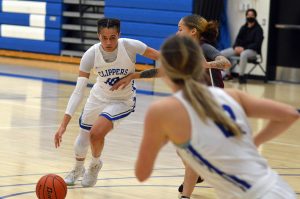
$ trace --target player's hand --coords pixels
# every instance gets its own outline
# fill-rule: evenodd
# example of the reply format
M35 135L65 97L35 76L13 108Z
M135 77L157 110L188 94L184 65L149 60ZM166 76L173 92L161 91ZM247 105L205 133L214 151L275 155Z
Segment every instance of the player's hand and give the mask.
M56 148L60 147L60 145L62 141L62 135L65 133L66 129L65 127L60 127L56 133L54 137L54 143Z
M129 83L131 83L132 78L133 80L133 75L131 74L128 75L118 81L112 86L110 90L112 91L125 88Z

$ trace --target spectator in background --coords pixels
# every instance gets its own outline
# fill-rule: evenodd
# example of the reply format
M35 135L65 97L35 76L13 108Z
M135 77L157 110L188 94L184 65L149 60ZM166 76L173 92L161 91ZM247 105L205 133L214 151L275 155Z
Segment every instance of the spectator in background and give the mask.
M256 55L261 54L261 47L263 39L263 30L259 23L256 21L257 13L255 9L248 9L246 12L246 22L240 29L235 42L232 48L224 49L226 50L221 51L221 54L230 59L230 57L235 56L240 56L239 66L240 68L239 79L239 83L243 84L247 82L245 75L246 66L249 59L256 59ZM228 74L224 77L225 81L227 79L231 79L232 77L229 70L228 70Z

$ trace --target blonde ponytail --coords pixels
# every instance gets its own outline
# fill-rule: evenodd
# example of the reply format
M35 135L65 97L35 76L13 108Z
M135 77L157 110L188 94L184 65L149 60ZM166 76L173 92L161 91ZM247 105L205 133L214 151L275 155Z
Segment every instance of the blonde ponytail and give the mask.
M232 132L236 136L241 135L241 131L237 125L233 122L231 118L227 116L222 108L213 98L211 94L205 85L201 84L200 81L203 80L205 72L202 66L202 58L203 60L202 52L198 44L193 41L193 39L185 36L178 36L178 35L170 38L166 41L161 48L161 61L163 66L165 70L166 75L177 85L181 87L185 98L192 106L197 113L200 119L206 122L208 118L212 120L217 124L221 124L228 131Z

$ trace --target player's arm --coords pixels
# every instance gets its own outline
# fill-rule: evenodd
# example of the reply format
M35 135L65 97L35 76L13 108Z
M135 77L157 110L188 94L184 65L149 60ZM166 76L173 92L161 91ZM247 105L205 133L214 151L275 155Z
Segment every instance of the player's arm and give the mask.
M164 119L160 117L161 113L161 107L152 104L149 109L146 115L144 126L144 133L139 151L135 169L135 175L139 181L145 181L151 175L157 155L162 147L167 141L167 137L165 135L162 131L162 124Z
M140 72L136 72L132 73L121 79L112 86L111 90L118 90L118 89L126 86L134 79L147 78L151 78L162 77L163 75L162 70L159 68L151 68L153 69L148 69ZM156 50L152 48L148 47L146 47L146 49L144 53L142 55L146 57L154 60L158 60L159 56L159 52Z
M160 55L159 51L156 50L150 47L147 47L145 51L142 55L143 56L153 60L158 60Z
M261 129L258 133L254 138L254 141L257 147L258 146L278 136L290 127L300 116L299 112L293 107L289 105L267 99L262 99L256 98L246 93L236 90L226 90L230 95L239 102L245 111L246 115L249 117L257 118L261 118L269 120L269 121L265 127Z
M84 97L84 92L86 88L88 83L88 79L90 74L82 71L80 71L79 74L75 88L73 92L70 97L63 119L58 130L55 135L54 140L55 146L56 148L59 147L62 141L62 137L65 132L68 125L77 108L80 104Z
M231 64L229 60L225 57L221 55L217 56L214 60L215 61L208 62L209 68L222 69L227 69L231 67Z
M87 86L89 77L90 75L90 71L92 68L94 60L94 53L93 48L90 48L83 56L80 63L79 72L75 88L69 99L65 113L59 128L55 134L54 139L54 143L56 148L59 147L62 141L62 137L65 132L68 125L73 115L83 99L84 96L84 92Z
M202 47L203 52L205 56L206 57L210 60L214 60L213 61L207 62L207 68L223 69L227 69L231 67L231 63L230 62L226 57L222 56L220 52L213 46L209 44L203 44Z

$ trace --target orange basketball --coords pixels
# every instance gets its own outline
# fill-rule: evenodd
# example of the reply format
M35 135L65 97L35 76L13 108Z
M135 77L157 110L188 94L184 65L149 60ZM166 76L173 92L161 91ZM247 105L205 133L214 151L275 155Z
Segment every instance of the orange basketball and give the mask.
M40 178L36 186L36 194L38 198L39 199L65 199L65 198L67 194L67 186L63 179L59 176L54 174L49 174Z

